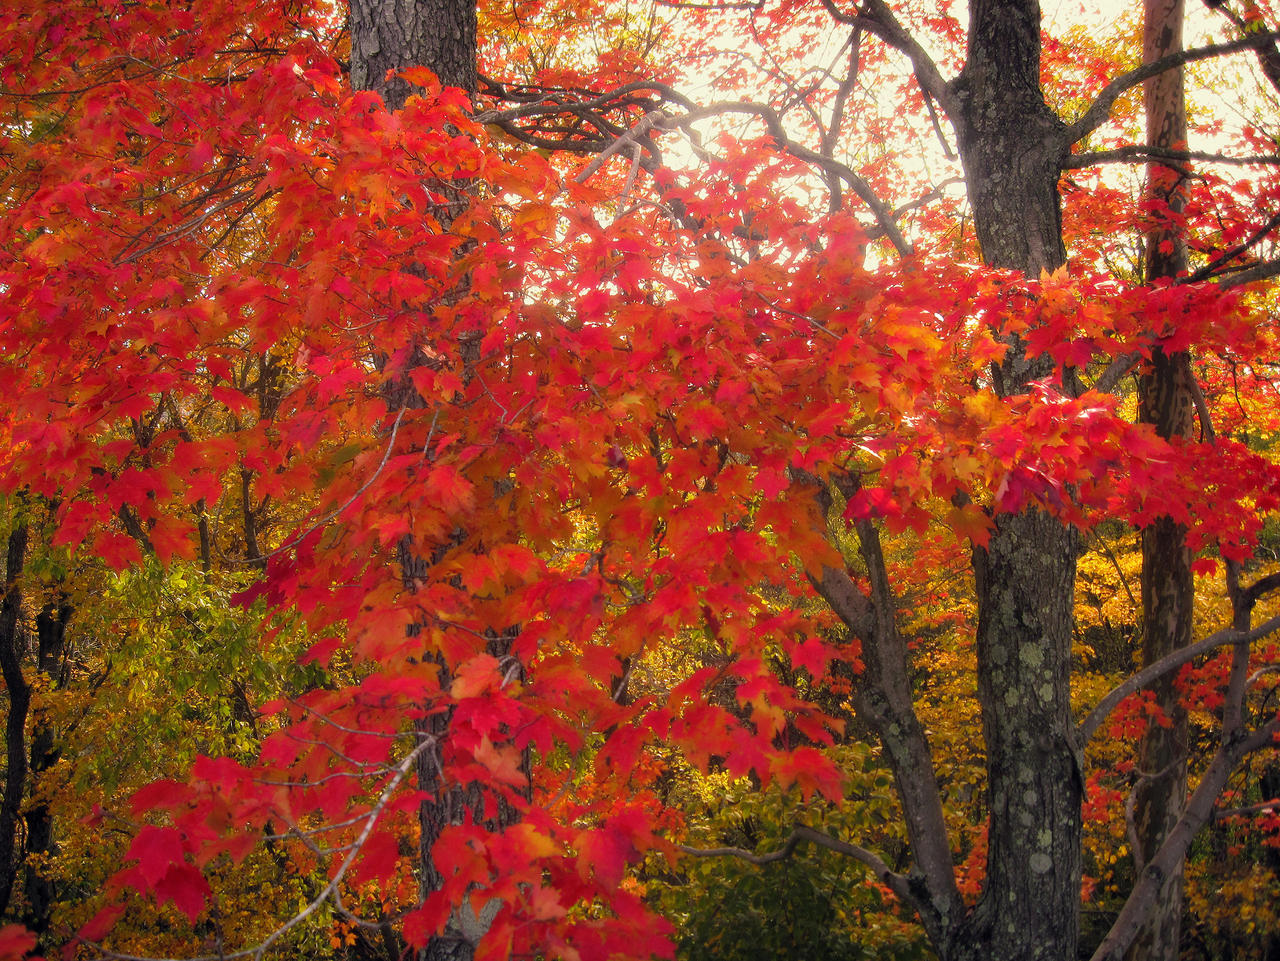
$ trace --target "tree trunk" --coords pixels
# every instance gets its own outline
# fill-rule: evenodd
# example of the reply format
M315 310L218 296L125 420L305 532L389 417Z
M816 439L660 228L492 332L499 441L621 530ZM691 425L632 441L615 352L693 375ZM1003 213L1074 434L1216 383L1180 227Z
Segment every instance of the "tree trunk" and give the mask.
M976 549L974 559L978 604L978 685L987 758L989 820L987 878L977 906L957 931L944 955L949 959L1016 961L1075 959L1079 923L1082 780L1070 709L1070 656L1078 537L1075 530L1033 507L1019 514L998 516L987 549ZM976 0L970 5L969 56L953 88L959 105L958 139L983 259L990 265L1019 270L1034 278L1065 263L1057 182L1068 147L1063 124L1046 104L1039 85L1040 11L1035 0ZM1053 373L1050 359L1026 356L1022 340L1010 337L1006 359L992 371L995 388L1004 397L1024 392L1029 382Z
M28 854L51 855L56 851L53 835L53 818L46 799L40 790L40 777L56 763L60 755L53 728L42 710L36 710L31 739L29 767L33 799L25 815ZM37 616L37 668L48 680L50 689L60 688L66 683L66 633L73 609L64 594L44 605ZM33 932L43 936L49 929L55 891L52 880L35 865L28 863L25 878L27 905L24 921Z
M1184 811L1187 787L1187 719L1174 686L1174 675L1167 675L1152 686L1157 701L1171 726L1152 724L1143 738L1139 754L1140 780L1135 787L1133 836L1139 848L1132 852L1137 873L1144 868ZM1141 530L1143 625L1142 664L1150 664L1191 642L1194 587L1185 528L1166 515ZM1180 168L1154 163L1148 166L1147 194L1156 221L1146 234L1146 282L1176 277L1186 271L1184 232L1177 221L1185 205L1185 175ZM1153 425L1161 438L1190 437L1193 429L1192 388L1188 353L1166 354L1156 347L1150 367L1139 378L1139 421ZM1127 955L1130 961L1177 961L1179 954L1183 877L1181 863L1166 884ZM1148 145L1172 149L1185 149L1187 136L1182 70L1177 68L1146 81L1144 103ZM1147 63L1182 49L1183 0L1145 0L1143 54Z
M22 673L23 636L20 623L22 599L21 584L28 534L26 522L20 522L8 536L4 593L0 608L0 667L8 694L8 711L6 723L6 765L4 789L0 801L0 912L5 911L9 905L21 861L17 839L17 830L26 783L27 769L25 731L30 702L30 688Z
M351 76L353 87L379 92L389 110L401 109L412 90L411 85L387 74L412 66L424 66L434 71L443 86L458 87L473 93L477 90L475 0L351 0L352 59ZM462 786L447 784L441 777L445 742L449 733L448 715L434 714L419 725L419 735L435 738L435 746L419 755L416 772L420 790L430 797L420 806L419 883L422 897L440 889L444 881L434 863L433 849L442 832L451 824L461 823L469 814L479 823L484 805L478 785ZM478 917L465 905L454 913L443 936L432 937L418 955L420 961L471 961L476 944L492 921L491 908L482 908ZM406 538L400 549L401 572L406 585L427 577L429 564ZM500 824L514 823L515 814L503 805L497 818ZM448 665L440 664L441 686L447 690L450 679Z
M476 43L477 20L475 0L352 0L350 18L352 42L351 81L354 88L380 93L389 111L400 109L414 88L399 78L388 78L388 73L414 66L425 66L435 73L443 86L474 92L477 88Z
M955 120L975 226L985 263L1022 271L1034 279L1043 270L1054 270L1065 262L1057 184L1067 148L1064 125L1046 103L1039 85L1040 51L1040 10L1036 0L976 0L971 4L967 59L962 73L953 86L963 115Z
M1001 516L986 550L975 551L979 612L977 643L979 694L987 759L989 821L987 876L978 904L960 932L952 958L1016 961L1074 959L1078 934L1081 873L1081 805L1083 789L1070 712L1070 660L1077 533L1041 511Z

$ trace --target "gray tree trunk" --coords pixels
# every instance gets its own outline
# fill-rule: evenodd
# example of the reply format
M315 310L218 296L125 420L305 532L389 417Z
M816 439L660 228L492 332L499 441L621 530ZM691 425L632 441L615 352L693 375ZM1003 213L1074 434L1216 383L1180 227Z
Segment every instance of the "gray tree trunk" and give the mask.
M352 42L351 81L354 88L374 91L381 95L389 110L401 109L414 88L402 79L388 77L389 73L413 66L425 66L435 73L443 86L474 92L477 88L476 43L477 20L475 0L351 0L350 23Z
M1079 925L1082 781L1070 710L1070 656L1078 537L1076 531L1037 509L999 517L987 548L973 552L978 603L978 686L987 759L989 813L987 878L977 906L952 937L946 958L994 961L1066 961L1075 957ZM959 102L958 140L983 259L990 265L1016 269L1034 278L1065 263L1057 182L1068 147L1063 124L1044 101L1040 85L1040 9L1035 0L972 0L967 61L953 89ZM1004 362L992 372L997 391L1007 397L1024 391L1029 381L1052 372L1048 359L1026 356L1021 341L1012 339Z

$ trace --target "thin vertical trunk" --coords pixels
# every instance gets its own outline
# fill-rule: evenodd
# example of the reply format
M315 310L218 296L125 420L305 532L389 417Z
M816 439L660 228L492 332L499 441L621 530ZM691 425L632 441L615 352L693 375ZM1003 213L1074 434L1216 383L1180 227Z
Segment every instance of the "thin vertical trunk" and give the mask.
M57 762L60 754L54 730L44 709L37 709L33 718L29 767L33 799L25 814L27 854L48 855L55 853L52 812L41 789L40 777ZM49 681L49 689L60 688L66 683L66 635L73 609L64 594L43 606L36 619L37 637L37 669ZM26 908L25 922L32 931L43 936L49 929L55 892L53 880L29 863L25 875Z
M1145 734L1139 752L1140 782L1135 786L1134 865L1140 873L1181 816L1186 801L1187 781L1186 753L1187 719L1170 675L1153 685L1156 700L1171 723L1168 727L1152 724ZM1141 590L1143 603L1142 662L1149 665L1191 641L1194 588L1185 528L1167 516L1158 518L1140 532L1142 555ZM1148 168L1147 198L1152 207L1154 221L1145 238L1147 283L1175 277L1186 271L1184 232L1178 221L1185 204L1184 171L1178 167L1152 163ZM1153 425L1161 438L1190 437L1194 422L1189 357L1184 351L1168 354L1156 347L1150 366L1139 378L1139 421ZM1131 961L1176 961L1179 955L1183 876L1180 863L1169 879L1127 955ZM1148 146L1185 149L1187 134L1182 70L1162 73L1145 84L1144 103ZM1143 60L1149 62L1182 49L1183 0L1144 0Z
M22 601L21 582L28 536L27 524L19 523L8 536L3 600L0 604L0 668L8 694L8 712L6 722L6 767L3 793L0 797L0 913L7 909L17 877L21 861L17 841L17 830L27 778L27 762L25 732L30 702L30 688L22 672L23 637L20 623Z
M987 759L989 819L987 877L979 902L944 953L947 958L992 961L1066 961L1075 957L1079 920L1082 781L1070 712L1070 656L1078 537L1075 530L1038 509L998 516L987 548L974 550L978 609L977 649L979 694ZM1020 270L1033 278L1065 263L1057 182L1067 145L1063 124L1045 102L1039 85L1040 11L1035 0L975 0L971 3L968 56L954 90L959 105L958 138L983 258L988 264ZM1011 336L1005 360L992 371L996 390L1005 397L1024 392L1030 381L1050 375L1054 366L1047 358L1027 356L1022 340Z

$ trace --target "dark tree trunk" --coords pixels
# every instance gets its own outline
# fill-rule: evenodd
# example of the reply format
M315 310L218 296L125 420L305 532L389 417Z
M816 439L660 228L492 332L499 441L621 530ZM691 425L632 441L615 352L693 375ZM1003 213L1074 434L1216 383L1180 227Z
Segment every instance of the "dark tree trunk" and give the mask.
M443 85L473 92L477 89L476 46L477 21L475 0L351 0L350 20L352 42L351 81L354 88L379 92L390 111L400 109L413 91L413 86L398 78L388 79L388 73L414 66L425 66L433 71Z
M35 714L31 739L29 770L32 783L33 800L25 815L28 854L50 855L55 853L52 813L41 790L40 777L58 761L61 752L56 743L55 732L42 709ZM37 668L48 680L50 689L62 687L66 681L66 633L73 609L64 595L44 605L37 617ZM26 925L36 933L42 935L48 931L55 891L52 880L29 862L25 877L25 889L27 898Z
M987 548L974 550L978 609L978 681L987 759L989 813L987 876L978 904L943 953L949 958L991 961L1066 961L1075 957L1079 923L1082 780L1070 709L1070 654L1078 541L1076 531L1037 509L999 517ZM1035 0L976 0L970 6L969 57L953 89L958 102L958 139L983 260L992 265L1020 270L1033 278L1065 263L1057 182L1068 145L1063 124L1046 104L1039 86L1040 12ZM1029 381L1052 374L1051 360L1026 356L1022 341L1012 338L1004 362L992 371L997 391L1005 396L1024 392Z
M21 584L28 534L26 523L20 523L8 536L4 595L0 607L0 667L8 694L8 712L6 722L6 765L4 789L0 801L0 912L7 910L21 863L17 832L27 777L26 722L30 704L30 690L22 671L23 638L20 621L22 601Z
M1169 727L1152 724L1143 738L1139 755L1140 780L1135 787L1135 869L1141 871L1181 816L1187 799L1187 719L1174 685L1174 676L1169 674L1152 686L1157 702L1171 722ZM1141 530L1143 624L1142 662L1147 666L1191 642L1194 586L1185 528L1166 515ZM1167 354L1157 347L1150 366L1139 378L1139 421L1152 425L1163 438L1190 437L1194 424L1190 359L1185 352ZM1169 217L1158 211L1145 239L1146 282L1172 278L1186 272L1185 239L1178 218L1185 205L1184 171L1175 167L1151 163L1148 168L1147 196L1156 208L1167 204ZM1181 863L1169 879L1127 955L1131 961L1177 961L1179 953L1183 879ZM1148 145L1171 149L1185 149L1187 137L1183 80L1181 69L1166 72L1146 82L1144 97ZM1143 60L1149 62L1182 49L1183 0L1145 0Z
M963 115L955 120L978 239L985 263L1022 271L1035 278L1043 270L1054 270L1065 262L1057 181L1068 149L1063 123L1045 102L1039 84L1040 54L1040 10L1036 0L975 0L970 6L968 54L964 69L953 86Z
M379 92L389 110L402 108L413 87L402 80L388 77L389 72L420 65L432 70L444 86L460 88L473 93L477 90L475 0L351 0L352 59L351 76L353 86ZM449 716L436 714L420 724L419 735L435 739L435 745L419 756L416 773L420 790L430 796L420 807L419 876L422 896L438 890L444 884L433 859L433 848L445 828L470 816L479 821L485 803L478 785L460 786L446 784L440 776L449 732ZM432 938L419 954L419 961L471 961L476 943L493 918L489 910L482 908L478 917L465 906L454 913L444 935ZM408 539L401 545L400 562L406 586L428 575L426 558L419 556ZM514 822L515 816L509 807L500 806L497 826ZM441 665L441 686L447 689L450 679L447 666Z

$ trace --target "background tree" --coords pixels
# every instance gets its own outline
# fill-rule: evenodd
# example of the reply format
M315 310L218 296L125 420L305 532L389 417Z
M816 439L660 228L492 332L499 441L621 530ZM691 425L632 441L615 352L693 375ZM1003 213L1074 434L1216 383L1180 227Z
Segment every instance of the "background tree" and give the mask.
M1187 719L1173 677L1167 675L1155 686L1156 702L1170 723L1148 725L1139 757L1134 812L1135 867L1141 871L1148 853L1156 851L1182 814L1186 793ZM1147 666L1186 646L1192 640L1194 585L1185 527L1166 515L1142 529L1142 663ZM1153 223L1145 237L1145 279L1148 284L1175 280L1187 272L1186 238L1180 220L1185 217L1188 167L1148 162L1146 197ZM1193 430L1195 385L1187 351L1168 354L1158 346L1139 382L1140 420L1153 425L1162 437L1190 438ZM1147 147L1155 150L1185 150L1188 142L1182 66L1147 80L1143 90ZM1182 866L1178 864L1129 955L1136 958L1176 959L1179 955L1182 908ZM1143 8L1143 61L1149 64L1182 51L1183 4L1152 2Z

